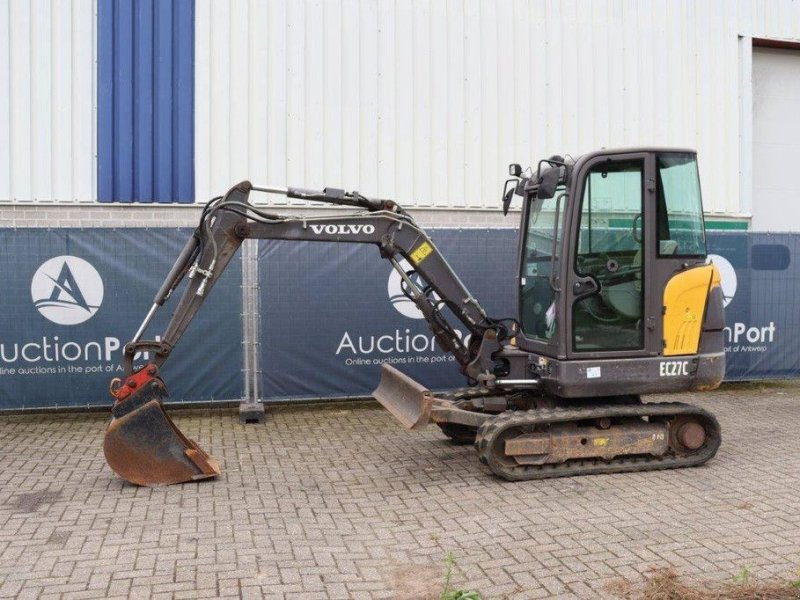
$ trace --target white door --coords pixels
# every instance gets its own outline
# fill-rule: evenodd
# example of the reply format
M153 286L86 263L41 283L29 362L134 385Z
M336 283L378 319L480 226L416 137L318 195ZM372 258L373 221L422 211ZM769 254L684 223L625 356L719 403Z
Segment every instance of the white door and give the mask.
M752 229L756 231L800 231L800 126L800 51L768 48L753 48L753 174Z

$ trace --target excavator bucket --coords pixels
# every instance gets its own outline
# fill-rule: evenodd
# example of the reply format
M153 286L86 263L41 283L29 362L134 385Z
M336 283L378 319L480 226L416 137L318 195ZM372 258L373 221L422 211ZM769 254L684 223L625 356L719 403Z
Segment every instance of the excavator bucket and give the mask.
M426 426L430 421L434 398L431 392L423 386L408 376L391 366L384 363L381 368L381 377L379 385L373 392L373 397L408 429L416 429Z
M145 486L158 486L199 480L219 475L220 469L218 463L178 429L164 411L162 400L167 394L163 381L156 374L158 369L151 365L129 377L124 384L112 392L117 399L112 411L112 418L107 427L104 442L104 451L107 462L113 471L123 479L135 484Z

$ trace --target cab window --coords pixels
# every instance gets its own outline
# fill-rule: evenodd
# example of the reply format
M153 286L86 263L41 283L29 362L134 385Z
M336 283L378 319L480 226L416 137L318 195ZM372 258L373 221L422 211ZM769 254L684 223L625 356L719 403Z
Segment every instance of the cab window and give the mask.
M701 197L696 155L688 153L662 153L657 156L658 190L657 206L658 256L705 256L706 248Z
M564 186L559 186L552 198L544 199L530 198L521 269L520 312L522 330L527 337L547 341L555 336L557 324L555 303L554 280L558 275L566 199Z
M573 306L573 348L577 351L605 351L638 349L643 347L644 335L642 319L644 301L642 281L644 272L643 197L644 161L636 160L604 162L592 168L586 178L582 195L578 236L574 269L577 275L592 280L597 292L576 300Z

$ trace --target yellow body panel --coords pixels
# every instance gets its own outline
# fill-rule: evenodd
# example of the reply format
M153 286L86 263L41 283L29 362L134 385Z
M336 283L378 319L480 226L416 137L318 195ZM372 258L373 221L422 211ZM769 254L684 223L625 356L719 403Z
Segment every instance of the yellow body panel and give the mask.
M687 270L677 274L668 281L664 291L664 313L663 328L665 345L663 353L666 356L695 354L697 352L709 290L720 283L720 273L714 265L709 264Z

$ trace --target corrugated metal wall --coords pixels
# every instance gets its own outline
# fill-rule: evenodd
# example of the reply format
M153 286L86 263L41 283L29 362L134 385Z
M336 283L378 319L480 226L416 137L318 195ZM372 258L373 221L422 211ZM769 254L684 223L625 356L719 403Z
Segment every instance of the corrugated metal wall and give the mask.
M555 152L580 153L596 147L647 143L697 146L708 210L732 216L750 211L751 140L750 37L800 40L800 3L789 0L508 0L389 1L369 0L234 0L227 2L197 1L195 25L195 153L179 145L151 148L151 156L167 155L175 177L194 183L198 199L207 199L241 178L304 186L338 185L424 207L495 208L507 162L527 162ZM95 50L98 14L113 1L0 0L0 202L93 202L97 197L96 138L105 139L97 112L96 62L105 58ZM148 163L147 148L119 130L112 143L130 149L131 157L118 156L119 176L134 185ZM118 0L138 11L182 4ZM154 182L152 194L126 193L115 197L165 199ZM172 198L191 199L173 191L186 185L170 180ZM168 161L160 158L152 163L153 172Z
M301 186L341 186L419 206L481 208L496 207L508 162L527 162L554 153L581 153L597 147L657 144L697 147L707 208L710 213L740 214L740 35L800 39L800 4L789 1L516 0L505 2L474 0L380 2L375 0L236 1L218 4L207 0L197 3L196 187L198 198L209 198L241 178Z
M193 104L194 98L194 0L172 0L165 2L150 0L101 0L98 4L98 145L98 197L99 201L146 202L194 202L193 146L194 132Z
M0 0L0 201L27 202L92 202L95 197L94 188L94 13L92 0L53 2L22 0Z

